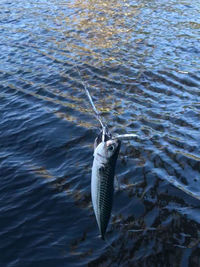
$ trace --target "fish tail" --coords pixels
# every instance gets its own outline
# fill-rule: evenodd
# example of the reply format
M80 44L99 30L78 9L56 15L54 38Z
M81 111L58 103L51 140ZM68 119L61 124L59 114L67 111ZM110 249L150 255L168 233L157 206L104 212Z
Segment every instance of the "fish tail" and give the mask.
M102 240L104 240L108 246L112 251L114 253L115 252L114 248L111 244L111 242L109 242L107 238L104 236L103 235Z
M105 236L101 234L101 239L105 241Z

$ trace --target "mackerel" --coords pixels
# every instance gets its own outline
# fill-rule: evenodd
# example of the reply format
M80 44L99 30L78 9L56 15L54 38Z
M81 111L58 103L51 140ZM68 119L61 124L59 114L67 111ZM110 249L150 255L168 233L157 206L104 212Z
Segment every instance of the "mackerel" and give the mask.
M121 142L117 139L112 139L106 140L95 144L94 157L92 169L91 189L92 201L94 211L101 236L104 241L105 235L108 223L110 218L112 207L114 187L114 181L115 169L116 163L120 148Z

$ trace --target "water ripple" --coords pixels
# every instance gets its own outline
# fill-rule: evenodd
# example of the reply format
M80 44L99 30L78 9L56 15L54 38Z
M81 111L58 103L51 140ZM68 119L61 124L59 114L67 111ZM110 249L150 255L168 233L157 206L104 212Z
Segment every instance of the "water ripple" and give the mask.
M194 1L129 1L71 1L65 2L39 0L35 1L1 1L0 31L1 35L0 50L0 180L0 266L108 266L199 266L200 223L199 212L200 188L199 184L200 166L199 142L200 120L200 73L198 69L199 59L199 17L200 5ZM98 231L91 204L90 189L90 178L94 139L99 131L99 126L95 118L84 91L82 82L87 84L96 105L113 133L137 133L137 138L123 142L116 170L120 184L120 189L116 186L113 211L107 237L113 248L98 238Z

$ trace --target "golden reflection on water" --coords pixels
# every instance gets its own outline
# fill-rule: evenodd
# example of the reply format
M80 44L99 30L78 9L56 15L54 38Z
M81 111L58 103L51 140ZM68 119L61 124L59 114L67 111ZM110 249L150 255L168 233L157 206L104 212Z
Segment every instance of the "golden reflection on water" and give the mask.
M183 155L187 158L188 158L192 159L196 161L200 161L200 157L192 154L191 153L187 153L183 151L177 150L176 153L178 154L182 154Z
M55 14L56 20L62 27L55 27L53 30L60 32L60 36L63 36L64 38L53 41L57 47L62 47L62 56L59 61L67 62L69 58L74 62L95 66L99 68L108 64L115 66L123 63L123 58L120 59L119 52L122 48L123 51L123 45L131 44L133 46L138 46L142 39L133 40L134 32L138 31L137 26L139 19L139 15L143 6L141 3L134 4L129 0L120 1L118 0L105 1L101 0L82 0L84 1L76 0L66 4L68 8L69 12L59 12ZM100 102L101 112L109 112L114 109L116 115L122 114L124 112L123 108L119 108L116 106L122 106L121 103L116 103L115 98L110 101L116 105L107 105L107 101ZM83 76L81 70L82 79L86 82L88 81L87 77ZM97 80L96 88L100 90L102 89ZM52 60L56 61L54 55L50 55ZM103 74L104 78L108 78L107 74ZM47 53L45 56L48 57Z
M27 164L27 166L29 170L37 175L38 175L43 178L45 178L52 179L53 177L47 170L45 167L41 166Z
M83 1L77 0L76 1L69 3L68 7L72 9L76 9L78 11L78 15L76 11L75 15L69 17L65 17L65 22L69 25L73 25L72 27L77 30L70 33L70 37L80 40L83 45L71 44L72 49L78 49L83 52L93 54L93 56L98 56L98 53L92 50L116 48L117 44L122 41L126 43L130 40L135 27L130 27L130 24L128 22L129 19L133 20L139 13L141 6L140 4L136 5L131 4L126 0L122 1L114 0L109 1L97 0L91 0L93 1L85 0ZM113 60L116 58L112 56L104 60Z
M66 113L60 112L55 112L54 114L59 118L73 123L77 123L75 124L81 127L88 128L86 129L90 128L89 129L94 127L94 125L86 121L83 121L74 116L70 115Z

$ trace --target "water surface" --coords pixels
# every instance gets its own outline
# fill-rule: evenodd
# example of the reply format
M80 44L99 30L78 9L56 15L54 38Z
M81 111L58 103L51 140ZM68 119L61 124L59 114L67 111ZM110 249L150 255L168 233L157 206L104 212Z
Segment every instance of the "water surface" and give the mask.
M69 1L44 0L32 1L4 1L0 2L0 81L0 262L1 266L128 266L200 266L200 154L199 150L200 136L200 2L195 0L149 1L112 0L108 1L97 0ZM121 189L115 191L113 212L108 231L107 237L113 248L98 238L98 231L91 204L90 189L90 179L94 140L99 131L99 127L85 94L82 83L87 85L102 116L113 133L136 133L139 137L123 143L116 170Z

